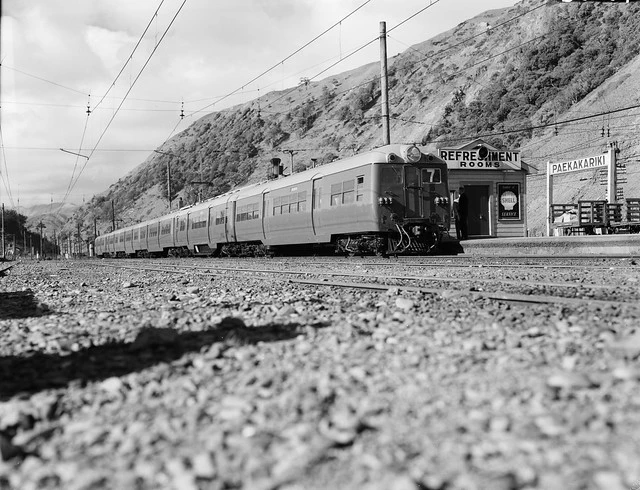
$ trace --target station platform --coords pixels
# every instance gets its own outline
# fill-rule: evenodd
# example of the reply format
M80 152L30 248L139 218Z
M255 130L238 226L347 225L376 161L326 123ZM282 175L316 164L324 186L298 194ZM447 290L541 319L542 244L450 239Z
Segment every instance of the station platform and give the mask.
M491 256L544 256L548 255L573 257L580 256L640 256L640 234L613 234L605 235L565 236L541 237L495 238L472 239L460 241L460 255Z

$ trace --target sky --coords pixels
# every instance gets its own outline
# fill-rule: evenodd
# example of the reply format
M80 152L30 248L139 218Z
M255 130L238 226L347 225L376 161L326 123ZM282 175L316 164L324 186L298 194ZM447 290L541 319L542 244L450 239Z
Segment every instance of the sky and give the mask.
M148 158L165 141L206 114L252 100L271 91L296 86L304 76L315 81L379 60L380 50L378 41L359 49L379 36L381 21L386 21L388 57L433 37L487 10L515 6L516 0L31 0L2 0L0 32L0 200L9 209L61 202L81 204L102 192Z

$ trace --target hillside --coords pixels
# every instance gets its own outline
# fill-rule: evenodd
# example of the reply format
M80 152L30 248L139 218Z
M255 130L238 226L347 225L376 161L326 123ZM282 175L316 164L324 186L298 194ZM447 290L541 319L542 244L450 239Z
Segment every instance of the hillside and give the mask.
M53 203L46 205L37 205L21 208L20 213L27 217L26 224L27 228L38 231L40 222L45 225L45 234L52 237L54 229L58 231L69 226L69 221L78 210L78 206L70 203Z
M629 110L562 125L563 121L637 104L640 24L640 8L635 4L556 3L545 0L524 0L511 8L489 11L416 46L389 60L391 132L393 142L420 143L435 147L481 136L497 146L521 150L523 159L541 171L529 178L528 215L530 234L540 234L544 227L545 185L544 173L548 159L560 161L597 153L612 141L618 141L620 157L627 163L629 180L624 189L626 197L640 196L639 167L634 156L640 153L640 142L634 131L637 118ZM379 66L377 62L323 80L304 83L293 89L269 93L249 103L206 115L170 139L129 174L77 212L88 234L96 217L103 233L116 217L123 225L167 212L166 169L171 166L172 197L186 203L226 191L235 186L265 179L271 157L281 157L285 165L300 169L310 165L313 158L320 164L381 144ZM604 189L590 172L572 175L556 185L557 202L584 197L604 197Z

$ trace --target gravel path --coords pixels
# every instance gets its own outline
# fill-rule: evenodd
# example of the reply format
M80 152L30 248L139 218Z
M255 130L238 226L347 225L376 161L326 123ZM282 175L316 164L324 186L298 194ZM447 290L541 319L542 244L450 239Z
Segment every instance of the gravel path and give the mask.
M0 283L0 489L216 489L298 490L335 489L394 490L431 489L639 489L640 485L640 327L639 309L610 306L524 305L500 303L448 288L437 295L400 291L377 292L265 281L255 275L203 276L109 269L92 262L19 262ZM602 283L621 284L627 293L640 293L640 266L626 262L628 268L601 272ZM504 271L510 278L558 280L558 271ZM363 270L356 260L341 266L344 270ZM443 264L442 272L458 277L461 271ZM214 269L220 261L201 261ZM400 263L389 275L403 273ZM569 272L580 281L579 269Z

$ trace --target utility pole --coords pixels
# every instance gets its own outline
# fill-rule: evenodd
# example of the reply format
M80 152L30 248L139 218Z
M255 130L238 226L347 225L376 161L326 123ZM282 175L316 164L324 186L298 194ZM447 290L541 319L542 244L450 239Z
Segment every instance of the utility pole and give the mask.
M169 207L170 212L172 207L171 188L171 173L170 160L167 160L167 188ZM160 154L173 157L180 158L174 154L157 150L154 150L154 152Z
M81 233L80 229L81 225L79 221L77 224L77 230L78 250L78 255L80 258L82 251L82 244Z
M0 228L1 237L2 257L4 260L5 256L5 237L4 216L4 203L2 203L0 215L1 227Z
M283 153L289 153L290 157L290 166L291 164L290 170L290 174L293 174L294 172L293 168L294 162L294 155L298 153L297 152L293 150L288 150L286 149L281 151L283 151Z
M39 229L40 227L40 256L42 259L44 250L43 247L43 229L46 228L46 227L42 221L41 220L37 226Z
M172 208L171 187L171 177L170 160L167 160L167 188L168 196L169 210L170 212Z
M112 231L115 231L115 211L114 202L112 199Z
M388 87L387 51L386 38L386 22L382 21L380 23L380 35L381 79L381 90L382 112L383 138L383 145L387 145L391 143L390 134L389 108Z

